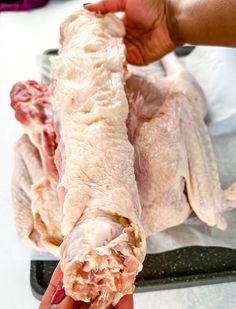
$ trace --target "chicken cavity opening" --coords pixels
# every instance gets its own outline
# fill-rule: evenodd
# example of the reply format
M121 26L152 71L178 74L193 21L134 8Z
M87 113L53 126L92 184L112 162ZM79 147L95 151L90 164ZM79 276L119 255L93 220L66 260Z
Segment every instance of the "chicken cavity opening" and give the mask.
M114 218L104 217L97 217L95 218L90 218L78 223L71 233L66 239L61 247L62 260L61 261L64 274L63 280L66 294L72 297L76 300L81 300L85 302L93 302L89 308L106 308L111 304L115 305L123 295L132 293L134 289L134 283L137 273L142 270L142 265L136 257L136 242L134 233L134 229L131 225L125 226L119 222L115 222Z

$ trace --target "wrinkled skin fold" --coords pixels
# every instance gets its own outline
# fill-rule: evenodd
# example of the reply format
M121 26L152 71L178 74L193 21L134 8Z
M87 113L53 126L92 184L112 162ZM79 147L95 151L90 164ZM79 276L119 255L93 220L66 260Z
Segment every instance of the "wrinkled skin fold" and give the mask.
M125 71L124 67L125 61L124 46L122 40L124 33L123 25L119 19L112 15L100 16L84 11L79 11L65 20L61 27L61 48L58 56L52 59L52 74L55 84L53 103L56 124L59 128L57 138L59 143L56 153L56 165L60 176L58 186L59 200L63 208L62 232L65 238L60 249L61 255L61 266L64 274L63 281L66 293L76 299L91 303L90 308L106 308L111 304L115 305L123 295L133 293L135 277L142 268L142 263L145 256L146 248L144 231L140 222L141 208L134 171L134 150L128 139L126 121L128 116L129 108L124 88Z

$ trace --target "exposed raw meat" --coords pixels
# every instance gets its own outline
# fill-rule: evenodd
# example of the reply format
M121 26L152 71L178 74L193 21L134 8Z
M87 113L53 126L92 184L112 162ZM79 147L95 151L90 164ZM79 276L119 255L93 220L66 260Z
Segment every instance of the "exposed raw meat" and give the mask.
M17 144L17 158L13 188L13 198L20 237L38 246L42 245L55 254L62 240L61 229L65 238L61 246L61 264L64 274L63 280L67 294L78 300L92 303L90 308L107 308L111 303L116 304L123 294L132 293L134 281L145 255L145 236L182 223L193 210L199 218L210 225L225 229L224 210L235 208L236 192L234 184L222 194L215 161L207 130L202 119L206 112L206 100L200 88L192 76L182 68L174 57L170 55L162 61L168 76L155 82L136 74L129 77L125 88L129 103L126 98L124 88L124 49L121 38L124 34L123 24L111 14L103 17L82 10L66 19L61 28L61 54L53 60L53 76L56 80L55 93L52 97L52 85L39 85L32 81L17 84L12 91L12 105L15 109L17 119L22 122L26 133ZM54 124L59 144L55 153L56 143L52 120L52 99L54 108ZM142 225L147 233L144 237ZM63 218L61 227L62 211L63 206Z
M58 202L57 194L56 190L57 172L54 161L55 149L56 147L55 134L52 121L52 107L51 103L52 85L48 84L40 85L33 81L29 81L24 83L17 83L13 88L11 92L11 104L16 113L16 117L23 125L24 130L27 135L23 135L16 144L16 160L12 187L13 203L19 238L25 241L33 241L34 245L40 248L42 246L54 255L59 256L59 246L62 241L61 228L62 210Z
M13 87L10 94L11 98L11 106L14 107L16 119L22 123L24 130L28 135L31 141L39 151L42 162L43 168L48 178L53 178L53 180L57 179L57 170L54 161L54 155L57 145L52 120L52 104L51 106L53 87L53 82L40 85L36 81L28 80L30 81L16 83Z

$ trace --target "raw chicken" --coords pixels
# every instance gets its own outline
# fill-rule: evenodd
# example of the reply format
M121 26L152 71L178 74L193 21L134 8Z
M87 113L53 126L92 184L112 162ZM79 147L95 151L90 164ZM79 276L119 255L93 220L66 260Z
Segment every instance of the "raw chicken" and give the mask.
M53 89L53 82L52 82L41 85L34 81L30 80L29 81L16 83L13 87L10 94L12 107L15 111L15 118L22 123L24 131L28 134L31 141L39 151L42 162L42 165L47 177L57 181L58 173L54 161L55 150L57 146L52 119L52 107L51 105Z
M134 173L134 150L128 139L126 124L128 113L128 104L124 88L124 69L125 59L122 38L124 34L124 28L122 22L113 15L99 16L84 10L76 13L68 18L61 26L61 40L62 46L58 56L52 60L52 75L56 82L53 100L53 107L55 112L56 126L60 132L58 148L56 152L56 162L60 177L58 187L59 199L63 206L62 234L66 236L61 247L61 266L64 274L63 281L66 293L75 299L87 302L92 302L90 308L107 308L111 303L115 305L123 295L133 293L135 277L142 268L142 263L146 253L144 232L140 222L141 210L137 186Z
M40 159L38 151L32 144L29 139L27 135L23 135L16 144L15 149L16 154L15 157L15 166L14 173L12 181L12 191L13 207L15 218L16 225L18 236L23 242L28 243L34 246L41 248L40 237L39 233L35 227L33 215L31 207L31 186L33 182L37 182L38 178L39 179L45 176L42 168Z
M162 62L168 76L157 80L141 74L127 74L122 39L124 32L122 23L112 15L100 16L80 10L65 20L61 27L61 48L59 56L52 60L54 82L41 86L32 81L17 84L13 89L11 96L17 119L22 123L26 133L17 144L17 158L13 188L13 198L18 231L21 237L58 255L58 248L63 240L60 250L61 264L64 274L63 279L66 293L75 299L92 303L90 308L107 308L111 303L115 305L124 294L132 293L136 275L141 270L145 252L145 237L149 235L184 222L192 212L209 225L226 228L222 212L235 207L236 189L235 183L222 194L211 144L203 118L206 113L206 99L194 78L182 68L173 55L168 55ZM53 129L51 101L54 109L54 125Z
M172 53L161 60L168 76L158 80L155 84L148 78L144 78L137 75L132 75L125 85L130 104L130 111L128 121L129 137L135 149L135 171L142 208L142 222L147 236L184 222L193 210L201 220L212 226L216 226L222 229L226 228L226 223L222 214L229 208L235 207L235 186L231 186L231 203L229 199L229 193L225 199L221 188L216 164L210 139L203 118L206 114L206 99L200 87L192 75L183 68Z
M16 160L12 186L13 206L19 238L27 242L30 241L40 249L43 247L53 254L59 257L59 247L63 238L61 232L62 209L58 202L56 189L57 175L54 159L56 145L55 136L52 120L52 108L51 104L52 84L48 84L40 85L33 81L29 81L24 83L17 83L13 88L11 92L11 104L16 113L16 117L23 125L24 130L26 134L21 137L16 145Z
M133 74L127 82L127 92L130 104L130 112L128 122L130 140L135 149L135 171L142 207L142 221L146 234L149 235L179 224L185 221L193 209L200 219L210 225L225 228L226 224L222 216L226 206L221 188L213 151L206 127L201 116L206 116L206 99L200 87L194 79L178 62L174 55L169 55L161 61L166 71L170 76L161 79L154 84L150 81Z

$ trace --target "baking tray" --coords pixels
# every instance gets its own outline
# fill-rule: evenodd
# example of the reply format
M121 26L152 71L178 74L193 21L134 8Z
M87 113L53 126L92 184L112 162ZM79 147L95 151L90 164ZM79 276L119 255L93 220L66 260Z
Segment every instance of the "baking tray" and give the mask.
M158 254L147 254L144 263L142 272L137 277L135 284L136 287L135 292L144 292L158 290L164 290L213 284L229 282L236 282L236 250L217 247L207 247L193 246L179 249ZM53 272L58 262L58 261L35 260L31 261L30 280L32 292L35 297L40 300L48 285ZM189 45L175 49L175 54L179 57L185 57L196 47ZM51 49L44 52L44 55L48 56L57 55L57 49ZM45 78L42 73L42 79L45 80Z
M135 292L142 292L162 290L172 289L196 286L230 282L236 281L236 250L216 247L201 247L195 246L191 247L183 248L159 254L147 254L144 263L142 272L137 277L135 284L136 287ZM40 300L46 289L58 261L31 261L30 281L33 295Z

